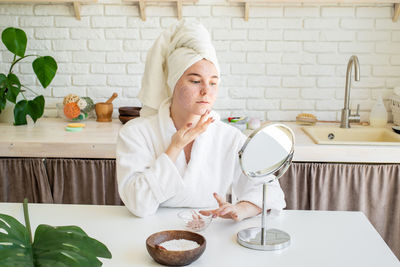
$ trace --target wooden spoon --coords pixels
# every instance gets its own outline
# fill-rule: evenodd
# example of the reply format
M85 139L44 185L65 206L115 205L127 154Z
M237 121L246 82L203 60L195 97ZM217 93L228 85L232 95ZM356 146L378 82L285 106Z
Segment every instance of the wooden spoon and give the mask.
M113 100L117 97L118 97L118 94L117 93L113 93L112 96L104 103L112 103Z

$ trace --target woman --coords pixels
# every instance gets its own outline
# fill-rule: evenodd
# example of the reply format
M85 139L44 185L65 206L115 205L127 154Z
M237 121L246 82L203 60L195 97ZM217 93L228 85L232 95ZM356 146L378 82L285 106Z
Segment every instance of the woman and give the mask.
M208 32L202 25L195 22L182 21L162 33L147 55L146 66L139 97L144 106L140 118L128 122L120 131L117 146L117 173L119 192L122 200L131 212L140 217L154 214L159 206L170 207L193 207L200 208L218 205L217 209L200 211L206 215L212 215L239 221L245 218L257 215L261 212L262 186L251 181L241 173L237 154L246 138L240 131L220 121L218 115L211 110L217 96L220 77L217 59ZM284 195L277 181L269 185L267 204L268 209L280 210L285 207ZM235 204L226 202L225 198L231 187Z

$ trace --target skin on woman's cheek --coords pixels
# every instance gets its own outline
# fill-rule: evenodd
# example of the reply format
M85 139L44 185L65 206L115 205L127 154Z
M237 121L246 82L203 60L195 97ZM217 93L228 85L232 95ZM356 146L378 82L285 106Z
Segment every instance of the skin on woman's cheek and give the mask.
M187 86L181 86L178 90L176 97L179 103L182 108L188 111L190 111L192 107L192 103L194 98L194 91L192 90Z

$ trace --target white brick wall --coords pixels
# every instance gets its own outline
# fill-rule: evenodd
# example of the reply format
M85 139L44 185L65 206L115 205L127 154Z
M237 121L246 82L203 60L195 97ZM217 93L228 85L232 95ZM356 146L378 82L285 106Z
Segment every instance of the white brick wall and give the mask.
M360 104L362 119L368 119L368 113L380 92L386 99L390 97L393 87L400 86L400 22L392 23L392 5L328 5L262 4L250 8L250 18L247 22L243 20L244 9L242 5L223 0L199 0L196 4L183 6L183 18L201 21L209 31L216 48L222 71L220 94L215 106L222 116L246 115L271 120L294 120L299 112L312 112L322 120L338 120L343 103L346 67L349 57L354 54L359 56L361 70L361 82L354 82L351 94L351 107ZM137 5L113 0L101 0L95 4L82 5L81 20L76 21L71 4L0 4L0 30L10 26L23 28L28 36L27 52L53 56L59 64L58 74L47 90L41 88L33 73L31 65L32 59L28 59L14 69L19 73L23 82L46 96L46 116L56 116L55 103L62 101L63 96L70 93L93 97L95 101L103 101L115 91L120 95L114 103L116 107L141 104L136 97L139 91L147 51L162 30L177 21L175 7L171 4L151 4L146 9L147 21L140 20ZM6 72L12 57L1 43L0 48L0 72Z

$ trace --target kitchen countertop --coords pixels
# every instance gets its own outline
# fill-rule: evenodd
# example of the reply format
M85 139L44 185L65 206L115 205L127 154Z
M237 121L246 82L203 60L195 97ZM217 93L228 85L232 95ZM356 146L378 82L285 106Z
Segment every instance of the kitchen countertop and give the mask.
M284 210L279 217L268 217L268 227L283 230L291 236L291 245L283 250L273 251L261 251L253 250L243 247L236 242L236 233L243 229L260 226L260 217L251 218L238 223L220 218L214 219L206 230L200 232L207 240L205 252L197 261L193 262L190 266L248 266L289 267L296 266L319 267L351 267L355 266L372 267L380 266L391 267L400 267L400 263L384 241L362 212L331 211L306 211ZM106 267L145 266L160 266L151 258L147 252L145 243L148 236L159 231L175 229L183 229L182 222L178 220L177 213L183 209L160 208L155 215L144 218L135 217L123 206L70 205L50 204L29 204L29 211L32 233L40 223L54 226L75 225L79 226L90 236L105 244L112 253L112 259L100 259ZM0 212L13 216L24 224L22 204L10 203L0 203Z
M14 126L10 124L0 123L0 131L1 135L0 146L0 157L51 157L74 158L115 158L115 150L118 132L122 125L119 120L114 120L109 123L99 123L93 120L85 121L86 126L82 132L65 132L64 127L69 123L64 120L59 118L42 118L33 126ZM317 145L302 131L301 127L294 122L282 122L292 128L295 134L296 138L294 161L301 162L338 162L369 163L400 163L400 146L381 146L325 145ZM339 127L338 123L318 123L317 125L328 125Z

